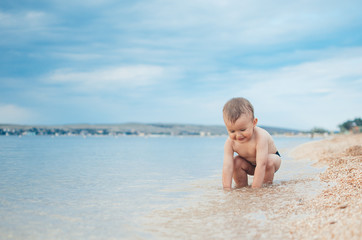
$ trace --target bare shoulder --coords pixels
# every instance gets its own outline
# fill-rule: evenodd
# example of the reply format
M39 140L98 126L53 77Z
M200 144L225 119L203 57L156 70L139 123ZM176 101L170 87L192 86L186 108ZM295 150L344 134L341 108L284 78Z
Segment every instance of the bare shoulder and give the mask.
M265 141L265 140L269 141L271 139L271 135L264 129L259 127L255 127L255 130L257 134L257 140L260 141Z
M258 135L257 140L257 146L259 143L261 147L262 146L266 144L268 145L269 152L271 153L275 153L276 151L276 147L274 141L272 137L266 130L259 127L256 127L257 135Z
M233 145L233 141L234 140L230 139L230 137L228 137L225 142L225 146L224 144L225 148L230 148L231 147L232 149Z
M231 139L228 137L225 142L224 147L224 153L233 154L234 150L234 148L232 139Z

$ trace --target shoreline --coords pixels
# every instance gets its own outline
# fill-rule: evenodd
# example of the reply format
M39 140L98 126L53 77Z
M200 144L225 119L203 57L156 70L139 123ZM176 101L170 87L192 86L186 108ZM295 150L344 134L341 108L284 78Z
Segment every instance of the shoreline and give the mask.
M291 226L290 232L293 239L327 239L362 239L362 216L361 218L362 207L362 134L355 135L336 135L329 138L303 144L291 151L291 156L296 159L309 159L316 165L322 165L327 166L326 170L319 175L320 181L328 184L328 187L320 194L314 198L306 201L297 208L292 206L297 214L303 213L309 216L295 221Z
M8 136L12 135L27 136L50 135L54 136L71 135L83 135L90 136L97 135L114 136L133 135L137 136L160 135L167 135L171 136L178 135L184 136L185 135L208 136L221 135L228 135L224 125L209 125L165 123L121 123L119 124L78 124L56 125L22 125L0 124L0 135L4 135ZM296 135L302 133L307 133L304 131L296 130L285 128L266 126L261 126L271 134L283 134Z

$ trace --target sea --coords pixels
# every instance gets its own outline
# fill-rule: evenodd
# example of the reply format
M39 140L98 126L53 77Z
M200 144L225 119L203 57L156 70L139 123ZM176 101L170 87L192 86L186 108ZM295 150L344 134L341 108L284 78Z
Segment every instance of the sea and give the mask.
M288 233L275 231L275 224L285 221L285 216L281 216L282 209L310 198L321 192L323 188L317 175L325 169L314 167L310 160L295 160L289 156L290 150L301 144L317 140L305 137L274 137L278 149L282 156L282 164L280 170L276 173L274 183L259 189L246 188L224 191L221 184L221 172L223 161L223 147L226 137L174 136L120 136L116 137L108 136L97 137L67 136L52 137L48 136L0 136L0 239L174 239L272 239L289 238Z

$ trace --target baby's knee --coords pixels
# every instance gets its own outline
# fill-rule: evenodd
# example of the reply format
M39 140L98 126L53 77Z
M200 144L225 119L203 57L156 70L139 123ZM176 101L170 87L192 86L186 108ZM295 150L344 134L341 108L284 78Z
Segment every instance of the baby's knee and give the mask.
M239 156L235 156L233 160L234 162L234 168L240 168L242 163L242 158Z
M272 169L276 168L275 167L274 160L273 156L270 156L269 154L267 162L266 167L267 170Z
M245 159L241 158L243 157L237 156L235 157L234 158L234 168L237 169L248 169L249 166Z

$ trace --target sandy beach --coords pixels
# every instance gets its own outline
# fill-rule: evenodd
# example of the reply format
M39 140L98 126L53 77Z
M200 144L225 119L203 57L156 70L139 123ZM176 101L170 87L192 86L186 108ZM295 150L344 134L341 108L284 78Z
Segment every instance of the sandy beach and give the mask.
M321 181L325 182L329 185L323 192L314 198L300 203L300 207L289 209L292 211L302 212L308 216L293 223L290 232L293 239L362 239L362 157L362 134L354 135L339 135L316 142L307 143L300 146L293 150L291 154L294 158L301 159L309 159L313 161L318 165L322 164L328 166L327 170L320 174Z

